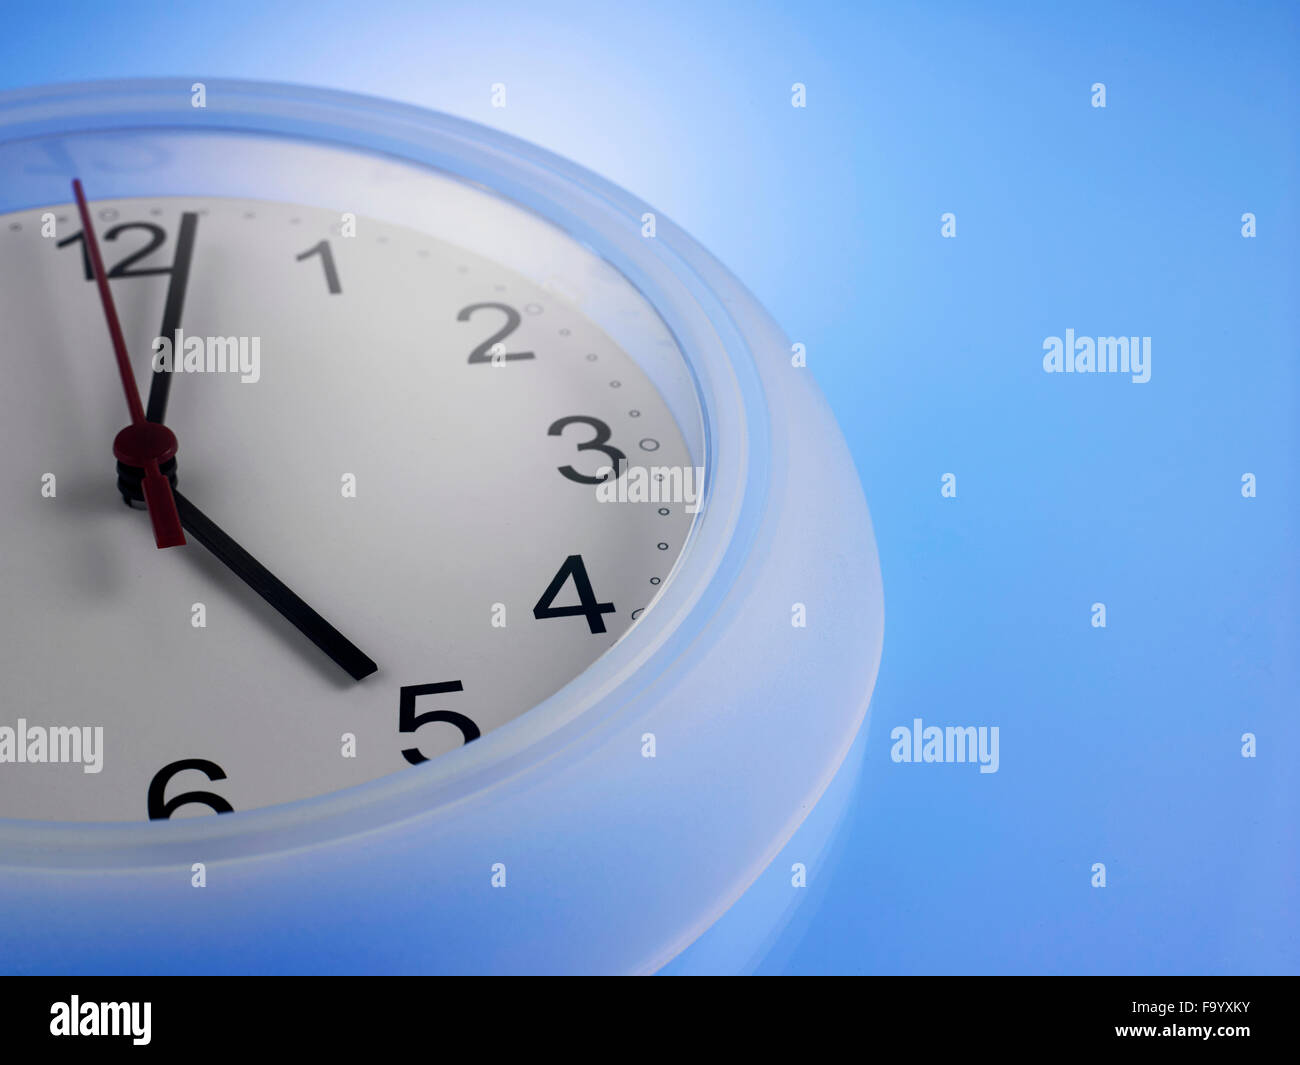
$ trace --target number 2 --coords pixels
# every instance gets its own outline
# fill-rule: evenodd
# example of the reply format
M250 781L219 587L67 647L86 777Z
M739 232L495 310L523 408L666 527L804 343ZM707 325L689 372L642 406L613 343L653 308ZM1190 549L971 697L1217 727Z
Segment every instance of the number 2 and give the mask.
M466 306L457 314L457 321L467 322L475 312L486 309L498 310L506 314L506 324L499 330L476 347L471 353L468 360L470 364L493 364L492 349L515 331L522 321L519 311L503 303L485 302ZM535 357L533 351L513 353L502 353L501 357L506 361L531 359Z

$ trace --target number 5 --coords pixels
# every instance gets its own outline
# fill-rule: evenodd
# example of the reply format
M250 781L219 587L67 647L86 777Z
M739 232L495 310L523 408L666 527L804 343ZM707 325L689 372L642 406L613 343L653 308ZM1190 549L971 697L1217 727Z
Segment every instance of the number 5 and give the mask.
M444 722L454 725L462 732L466 744L480 737L480 730L471 719L454 711L436 710L415 714L416 699L420 696L464 691L462 683L457 680L453 681L401 687L399 709L399 731L405 733L415 732L423 723ZM403 757L414 766L428 760L416 747L402 750Z

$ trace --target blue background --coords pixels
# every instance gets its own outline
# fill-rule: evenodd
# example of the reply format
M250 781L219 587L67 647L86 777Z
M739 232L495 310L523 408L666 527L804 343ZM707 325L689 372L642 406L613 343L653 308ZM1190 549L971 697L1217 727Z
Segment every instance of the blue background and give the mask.
M496 3L5 4L0 87L128 75L233 76L320 84L407 101L493 125L578 161L656 205L735 270L807 353L852 448L876 525L887 597L885 649L861 779L831 862L813 870L808 900L763 969L796 972L1296 972L1300 967L1297 812L1298 448L1300 4L682 4ZM983 776L971 765L894 765L889 730L917 716L929 724L1001 727L1001 770ZM1076 334L1152 336L1152 381L1042 373L1043 339ZM956 473L958 498L940 498L940 476ZM1242 733L1258 735L1258 758L1240 757ZM956 213L957 238L940 238L941 213ZM1258 477L1258 499L1241 498L1242 473ZM1092 863L1107 864L1108 887L1090 887ZM490 107L493 82L506 83L508 107ZM1258 216L1258 237L1242 239L1241 214ZM790 107L792 83L807 85L807 108ZM1107 108L1090 106L1092 83L1106 83ZM1107 628L1090 626L1095 601L1107 604Z

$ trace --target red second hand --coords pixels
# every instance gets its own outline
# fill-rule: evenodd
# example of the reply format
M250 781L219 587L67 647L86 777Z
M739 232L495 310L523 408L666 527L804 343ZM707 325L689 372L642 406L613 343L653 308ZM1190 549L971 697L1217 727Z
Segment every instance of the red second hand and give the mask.
M144 468L142 488L158 548L182 545L186 542L169 480L161 474L160 464L175 456L178 446L175 436L166 426L147 421L127 351L80 180L74 178L72 186L82 223L84 238L104 311L132 423L117 434L113 448L115 457L125 465Z

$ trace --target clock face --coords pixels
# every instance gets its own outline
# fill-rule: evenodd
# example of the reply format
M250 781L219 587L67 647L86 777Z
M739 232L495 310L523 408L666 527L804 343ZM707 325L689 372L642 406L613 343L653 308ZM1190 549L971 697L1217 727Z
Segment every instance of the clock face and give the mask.
M179 440L176 487L189 507L239 546L333 628L376 669L358 681L258 595L190 531L187 545L158 550L147 515L120 496L111 443L129 419L76 205L60 203L0 216L0 316L6 335L0 428L3 445L0 592L6 605L0 649L0 817L66 821L129 821L246 810L333 792L432 760L520 716L580 674L640 618L668 579L693 523L700 478L673 409L639 364L556 285L544 285L439 233L321 207L231 197L98 199L89 173L90 211L137 380L146 400L163 355L173 354L165 421ZM460 188L459 223L501 231L494 196ZM572 255L568 236L542 228L525 234L534 257Z

